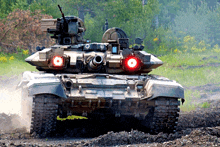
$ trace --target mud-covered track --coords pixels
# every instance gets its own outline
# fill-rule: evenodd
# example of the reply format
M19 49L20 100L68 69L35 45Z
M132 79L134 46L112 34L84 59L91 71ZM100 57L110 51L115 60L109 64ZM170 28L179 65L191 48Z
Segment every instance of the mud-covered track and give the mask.
M41 95L36 95L33 99L32 119L31 124L31 128L30 133L33 134L37 134L41 136L41 137L48 136L54 131L56 130L56 120L58 108L58 100L59 100L55 95L43 94L39 94Z
M154 134L156 134L160 132L168 133L172 133L176 131L176 127L178 123L179 111L180 111L179 107L180 103L177 98L157 98L155 101L155 108L152 109L155 109L150 111L153 111L149 113L154 113L147 118L146 119L146 124L144 125L150 125L150 132Z

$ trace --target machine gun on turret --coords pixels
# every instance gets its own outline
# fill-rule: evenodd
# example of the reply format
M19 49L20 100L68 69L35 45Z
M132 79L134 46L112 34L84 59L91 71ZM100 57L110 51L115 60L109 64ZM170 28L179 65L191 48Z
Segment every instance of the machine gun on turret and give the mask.
M86 42L87 41L83 39L83 32L87 31L86 30L86 29L83 22L80 18L73 16L67 16L65 17L61 7L58 4L58 7L61 13L62 17L63 18L53 19L42 19L41 24L41 30L45 32L47 32L53 35L53 36L50 37L56 39L58 44L62 45L66 45L77 44Z
M66 21L63 11L62 13L62 9L59 4L58 7L61 13L63 21L63 30L64 32L68 32L67 28L68 30L68 24L67 19Z

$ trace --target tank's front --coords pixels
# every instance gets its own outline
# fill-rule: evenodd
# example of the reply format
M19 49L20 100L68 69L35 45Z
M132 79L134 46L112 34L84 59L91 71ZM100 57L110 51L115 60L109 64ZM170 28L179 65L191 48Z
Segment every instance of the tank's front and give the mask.
M65 89L67 97L62 103L62 109L69 115L78 114L76 115L88 116L100 111L100 109L105 109L107 113L110 113L118 117L122 115L140 117L140 115L143 119L146 115L149 107L154 105L154 101L150 101L142 100L145 96L144 91L144 86L147 76L118 75L104 74L65 74L59 75Z

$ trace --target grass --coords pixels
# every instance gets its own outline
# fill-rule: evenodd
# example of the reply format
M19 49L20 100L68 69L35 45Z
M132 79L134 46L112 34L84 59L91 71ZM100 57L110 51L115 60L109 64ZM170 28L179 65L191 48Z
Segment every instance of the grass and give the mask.
M169 67L189 66L193 66L204 65L208 63L219 63L219 59L213 58L213 56L218 56L220 55L219 53L209 52L204 52L202 53L191 53L173 54L168 54L160 57L158 58L164 61L165 65Z
M180 109L183 111L190 111L194 110L198 107L200 106L196 104L192 104L192 103L194 100L198 100L200 97L201 99L200 92L196 90L193 91L189 89L187 89L187 91L186 89L184 93L185 95L185 100L184 104L180 106Z
M4 59L5 60L0 60L0 76L5 76L9 77L13 75L20 75L22 72L27 71L37 71L35 67L32 66L24 61L27 56L26 56L19 54L2 54L1 52L0 57L0 59Z
M207 53L202 53L198 54L194 53L195 54L184 53L186 54L171 54L160 57L159 57L163 62L164 60L164 65L152 71L151 73L154 74L162 75L169 78L170 79L175 80L184 86L197 86L204 85L210 83L220 83L220 74L218 74L220 71L220 67L217 67L207 66L208 63L219 63L220 65L220 62L218 58L220 58L220 54L218 53L209 53L205 52ZM216 59L211 56L215 56L219 57ZM200 65L204 65L203 67L199 67L197 66L202 66ZM203 58L207 58L204 61Z
M204 85L210 83L219 83L220 81L220 74L217 74L220 72L220 68L215 67L211 67L193 68L187 69L175 67L170 68L166 67L160 67L160 68L155 70L152 72L150 73L155 74L162 75L168 78L176 81L180 83L184 86L197 86Z
M210 103L206 102L205 102L200 106L203 108L209 108L210 107Z

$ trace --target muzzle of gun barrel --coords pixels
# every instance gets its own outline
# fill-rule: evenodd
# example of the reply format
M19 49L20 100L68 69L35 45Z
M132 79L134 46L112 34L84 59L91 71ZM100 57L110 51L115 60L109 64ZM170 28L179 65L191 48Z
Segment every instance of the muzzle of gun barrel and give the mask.
M89 63L89 67L92 69L97 69L99 65L103 62L103 57L99 55L96 55Z

